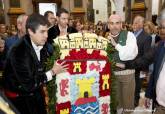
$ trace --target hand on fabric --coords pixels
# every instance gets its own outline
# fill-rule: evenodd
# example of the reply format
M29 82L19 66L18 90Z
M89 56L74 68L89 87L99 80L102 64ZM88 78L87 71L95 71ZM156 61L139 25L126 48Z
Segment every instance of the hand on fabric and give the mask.
M51 68L53 75L58 74L64 72L68 69L68 63L67 65L65 61L61 62L63 63L59 63L55 62L52 69Z
M124 69L125 68L125 64L121 63L116 63L116 67L118 67Z

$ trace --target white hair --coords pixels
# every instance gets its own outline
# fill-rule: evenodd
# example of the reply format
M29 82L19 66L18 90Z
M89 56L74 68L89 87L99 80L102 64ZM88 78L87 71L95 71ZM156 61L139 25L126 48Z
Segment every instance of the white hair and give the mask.
M161 26L161 20L165 20L165 9L163 9L160 14L157 18L156 23L157 21L158 26Z
M17 23L22 23L24 21L24 17L28 16L26 14L22 14L18 16L17 19Z

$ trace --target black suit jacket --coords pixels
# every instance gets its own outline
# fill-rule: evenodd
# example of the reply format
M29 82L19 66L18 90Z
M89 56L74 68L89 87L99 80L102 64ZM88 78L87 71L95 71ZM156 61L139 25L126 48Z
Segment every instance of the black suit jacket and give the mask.
M45 47L41 50L41 61L39 61L35 52L35 51L32 46L30 39L28 35L26 35L17 43L11 49L7 57L4 73L4 85L7 90L21 94L28 94L38 89L42 84L47 82L47 78L45 72L44 72L45 70L43 66L43 64L47 57L47 51Z
M48 30L48 43L52 44L54 42L53 39L54 39L58 36L60 35L60 30L58 25L56 25L52 27ZM68 27L67 30L68 33L75 33L78 31L73 27Z
M148 59L144 59L142 58L146 58L146 56L149 56L153 54L151 52L150 54L148 53L151 49L151 43L152 39L151 36L150 36L146 33L144 31L144 30L138 35L137 39L138 53L137 57L133 60L126 63L126 68L134 68L136 69L136 73L140 72L141 70L144 71L148 71L149 62L151 62L146 60ZM138 63L144 63L143 65Z
M165 45L164 47L165 43L164 42L160 42L159 46L158 46L154 55L155 55L154 58L154 70L152 75L151 75L147 90L146 91L146 95L145 95L146 97L154 99L155 102L156 99L156 87L157 81L159 77L160 72L162 63L164 62L163 59L163 58L165 55Z
M148 53L148 51L151 47L151 40L152 42L151 36L144 32L144 30L138 35L137 39L138 53L137 58L143 56L147 51Z

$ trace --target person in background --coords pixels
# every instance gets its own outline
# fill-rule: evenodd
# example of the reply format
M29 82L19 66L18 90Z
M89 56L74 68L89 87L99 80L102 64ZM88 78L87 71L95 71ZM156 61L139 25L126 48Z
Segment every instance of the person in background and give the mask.
M157 35L158 31L155 25L150 21L146 21L144 24L144 31L150 35L152 37L151 46L152 48L154 46L161 40L159 36Z
M151 63L155 63L154 64L153 72L149 79L149 83L148 83L145 95L146 99L146 103L145 104L146 108L149 108L151 104L151 98L153 101L153 109L157 109L152 111L154 112L152 113L157 114L165 114L165 99L164 94L165 82L164 84L165 78L164 79L165 69L165 9L163 9L160 14L157 20L157 21L159 28L159 35L161 39L157 46L155 46L148 51L145 55L135 61L129 62L131 63L123 64L117 63L117 66L121 68L144 68L151 64Z
M4 46L5 48L4 44L5 44L3 39L0 37L0 90L2 87L2 73L4 69L4 65L5 61L4 62L5 58L5 57L3 53L4 51Z
M103 24L101 20L100 19L96 25L96 30L101 31L103 30Z
M82 24L81 20L75 20L73 26L77 31L77 32L82 33L83 31L83 22Z
M1 54L4 50L5 46L5 42L0 36L0 52Z
M69 27L73 27L74 25L74 20L73 19L69 19L68 25Z
M51 11L46 11L44 14L44 16L47 20L49 24L48 25L49 29L56 25L56 21L57 21L55 17L53 12ZM51 45L51 42L50 44L49 39L47 43L46 41L47 49L48 51L50 56L53 55L53 51L54 51L53 45Z
M150 78L147 90L145 95L147 99L146 100L147 107L149 107L150 101L152 99L153 99L154 105L156 108L156 112L155 110L154 114L165 114L165 99L164 95L165 91L165 74L164 76L165 72L165 9L163 9L160 14L160 15L157 20L157 22L159 26L159 33L160 37L162 40L158 45L156 49L156 52L152 55L154 55L154 66L153 73Z
M26 26L26 21L28 17L26 14L22 14L18 16L17 19L17 34L6 39L5 42L5 56L7 54L9 49L21 39L26 33L25 24Z
M68 26L69 18L69 13L66 9L62 8L60 9L58 9L56 14L57 22L59 24L55 25L48 30L48 43L53 44L54 41L52 40L54 39L58 36L70 34L68 33L76 33L77 31L75 28Z
M144 31L150 35L152 39L151 43L151 47L153 47L157 46L161 39L160 38L157 34L158 33L157 29L154 24L150 21L146 21L144 24ZM152 74L153 70L153 65L152 63L149 67L148 77L149 76Z
M85 22L83 26L83 28L82 32L85 33L89 33L89 23L87 22Z
M50 28L55 25L56 21L56 19L53 12L51 11L47 11L44 13L44 17L48 20L49 24L49 26Z
M0 34L1 38L5 40L8 36L7 29L6 25L4 24L0 24Z
M12 24L10 27L10 36L16 35L17 33L17 27L16 26Z
M96 28L95 27L94 23L90 23L89 25L89 29L88 32L91 33L95 33Z
M0 68L1 66L0 70L3 71L4 69L4 68L6 57L8 53L8 52L14 44L15 45L21 38L22 37L26 34L25 26L26 22L26 21L28 17L26 14L21 14L23 15L19 15L17 18L17 34L12 36L5 39L4 38L4 42L3 49L2 48L0 55L1 53L0 64L1 64ZM2 77L3 79L3 74Z
M143 57L145 54L146 53L151 49L151 36L145 32L143 28L144 26L144 17L143 17L139 15L135 16L135 17L133 21L133 28L134 34L137 40L138 51L138 55L137 56L134 60L134 61L139 60L140 60L139 58ZM139 102L141 88L144 77L145 76L148 74L149 66L146 66L148 67L141 69L143 68L135 69L135 107L138 106Z

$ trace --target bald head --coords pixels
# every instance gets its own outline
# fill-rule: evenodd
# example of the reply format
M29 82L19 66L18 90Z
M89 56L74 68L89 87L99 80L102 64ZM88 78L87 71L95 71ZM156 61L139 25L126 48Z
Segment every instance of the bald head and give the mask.
M144 23L144 17L143 17L139 15L135 16L135 17L133 21L133 29L134 33L136 31L140 31L138 30L143 29Z
M108 26L110 30L110 33L115 36L119 34L122 28L122 21L121 16L120 16L116 14L112 14L109 18L109 20L108 24L109 22Z
M159 35L161 39L165 41L165 9L163 9L157 19L158 26L160 27L159 30Z
M144 17L143 17L139 15L137 15L134 19L134 21L136 21L140 23L144 24Z
M156 21L159 27L160 26L165 27L165 9L163 9L158 17Z
M120 16L117 14L113 14L109 17L109 21L114 20L114 19L121 22L122 21L121 16Z
M26 14L21 14L23 15L19 15L17 19L17 23L18 35L20 37L24 36L26 33L26 28L25 30L26 22L26 21L28 17Z

